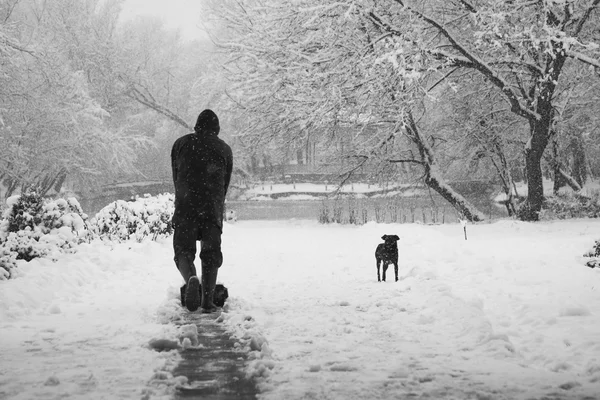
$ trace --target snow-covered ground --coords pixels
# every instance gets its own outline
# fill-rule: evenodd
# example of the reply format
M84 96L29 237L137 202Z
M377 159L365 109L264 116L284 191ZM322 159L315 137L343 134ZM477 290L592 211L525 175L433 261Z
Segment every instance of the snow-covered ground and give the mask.
M253 352L248 372L259 377L262 399L392 399L396 398L469 399L596 398L600 392L600 270L585 268L583 255L600 236L600 220L576 220L533 224L511 221L469 226L466 242L461 225L369 224L362 226L321 225L311 221L245 221L226 225L223 237L225 260L218 279L228 286L230 295L223 322L240 338L266 338L261 352ZM156 353L147 346L153 338L176 339L182 334L169 321L181 312L176 299L180 278L173 265L170 240L156 242L82 245L78 253L61 255L57 262L38 260L21 264L19 278L0 282L0 399L88 399L167 398L180 380L167 374L178 358L176 351ZM392 282L393 271L388 270L388 282L377 283L374 250L383 234L400 235L400 281Z

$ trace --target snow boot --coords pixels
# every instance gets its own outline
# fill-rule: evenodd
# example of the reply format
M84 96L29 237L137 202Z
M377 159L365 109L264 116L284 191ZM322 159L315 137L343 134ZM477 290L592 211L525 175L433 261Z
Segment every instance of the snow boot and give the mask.
M200 286L200 282L197 276L191 276L187 284L185 295L185 305L189 311L195 311L199 308L201 303Z

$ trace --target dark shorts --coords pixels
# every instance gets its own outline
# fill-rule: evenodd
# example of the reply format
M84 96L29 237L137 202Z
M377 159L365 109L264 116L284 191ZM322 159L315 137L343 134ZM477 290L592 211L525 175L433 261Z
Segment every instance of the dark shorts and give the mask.
M173 242L174 252L174 260L179 269L179 262L182 258L186 258L189 264L193 264L197 250L197 241L201 241L201 248L200 257L203 267L207 267L211 269L219 268L223 262L223 258L221 250L221 237L222 231L220 227L210 223L199 223L191 219L180 221L174 226Z

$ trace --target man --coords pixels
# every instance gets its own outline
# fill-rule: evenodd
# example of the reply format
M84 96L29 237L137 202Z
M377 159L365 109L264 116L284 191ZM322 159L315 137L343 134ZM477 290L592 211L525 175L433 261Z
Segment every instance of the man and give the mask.
M218 137L220 130L218 117L212 110L206 109L199 114L193 133L183 136L175 141L171 154L172 169L175 188L175 209L172 221L174 229L173 242L175 263L185 282L185 304L189 311L196 311L199 306L204 314L214 312L217 308L213 302L218 270L222 264L221 239L225 198L230 181L233 164L232 149ZM201 241L201 280L202 292L200 296L200 283L194 263L196 255L196 241Z

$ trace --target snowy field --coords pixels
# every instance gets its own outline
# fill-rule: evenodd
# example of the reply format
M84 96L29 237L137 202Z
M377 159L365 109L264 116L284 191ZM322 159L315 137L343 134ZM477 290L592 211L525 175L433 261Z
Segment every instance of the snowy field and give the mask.
M444 399L594 399L600 397L600 270L585 268L583 255L600 236L600 220L579 220L530 224L513 221L468 226L467 242L460 225L374 224L359 226L320 225L311 221L256 222L246 221L226 225L223 239L225 260L218 279L227 285L231 296L223 314L223 323L243 341L266 339L261 352L255 351L247 372L258 378L262 399L394 399L417 398ZM178 339L183 334L170 322L182 312L176 298L181 278L173 265L170 240L157 242L114 244L95 243L81 246L78 253L61 255L56 262L38 259L21 264L18 278L0 282L0 399L145 399L170 398L175 386L186 382L168 374L178 360L177 351L157 353L147 346L152 339ZM400 282L394 282L388 269L388 282L377 283L373 252L383 234L399 234Z

